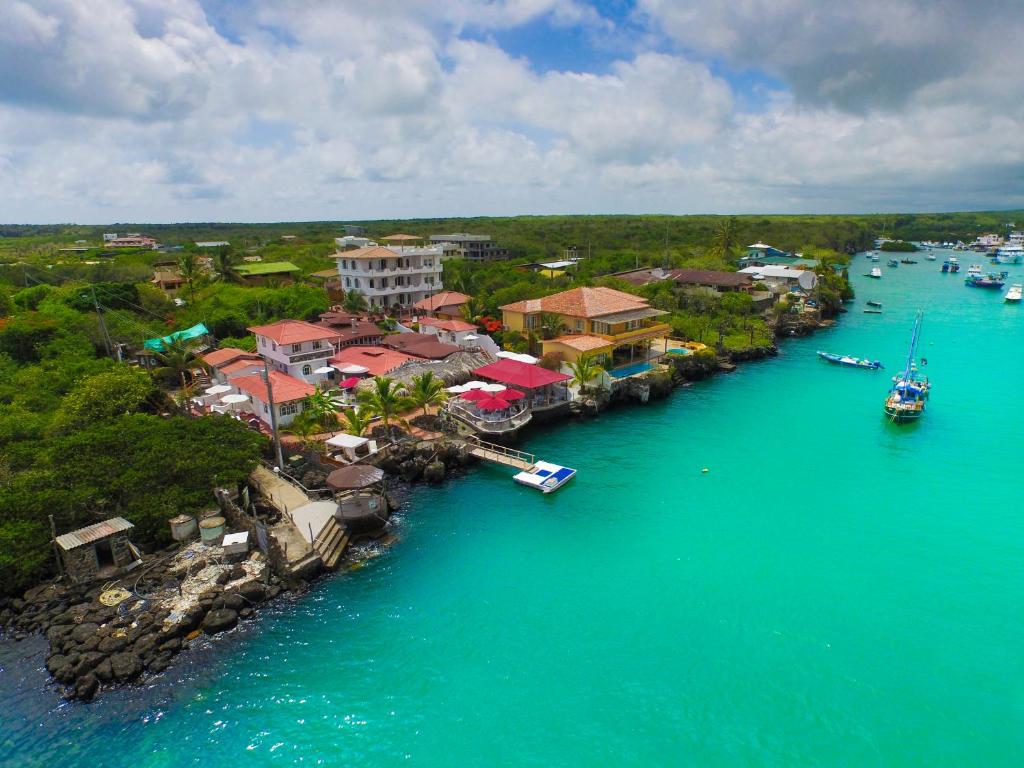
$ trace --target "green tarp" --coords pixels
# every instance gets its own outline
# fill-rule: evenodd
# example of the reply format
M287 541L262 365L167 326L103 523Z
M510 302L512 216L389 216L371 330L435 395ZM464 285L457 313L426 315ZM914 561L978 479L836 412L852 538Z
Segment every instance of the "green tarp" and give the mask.
M200 323L187 329L181 330L164 337L146 340L143 347L158 352L162 352L166 344L194 339L209 333L209 331L204 324Z

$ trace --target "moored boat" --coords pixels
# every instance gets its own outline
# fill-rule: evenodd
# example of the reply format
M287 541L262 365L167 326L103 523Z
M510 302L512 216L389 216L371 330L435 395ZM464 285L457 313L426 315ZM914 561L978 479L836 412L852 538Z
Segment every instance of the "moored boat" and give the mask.
M863 310L863 313L872 314L882 314L883 310L879 308L867 308Z
M1007 302L1020 302L1024 293L1024 285L1019 283L1011 285L1004 296L1004 300Z
M570 468L544 461L537 461L533 466L526 470L520 472L513 476L513 480L518 483L535 488L546 494L555 491L571 479L576 473L575 469Z
M981 265L973 264L968 267L967 274L970 277L981 277L983 273L982 270Z
M879 267L873 267L868 275L870 277L875 279L879 279L882 277L882 273Z
M916 317L907 359L904 369L899 375L893 377L893 384L885 400L884 412L891 421L898 424L918 420L923 415L930 388L928 378L919 372L916 361L916 349L919 341L923 312L919 310Z
M986 276L976 275L971 274L965 280L965 285L969 287L973 287L993 289L997 289L1002 288L1005 283L1004 277L994 274L990 274Z
M910 265L919 263L915 260L908 257L906 257L902 259L901 258L900 263L905 264L910 264Z
M884 367L878 360L873 361L850 356L818 351L817 353L820 358L834 364L850 367L874 370Z
M899 266L899 262L895 259L889 259L887 262L887 266L890 267L897 267Z
M872 307L881 308L883 304L879 301L873 300L869 300L866 302L867 306Z

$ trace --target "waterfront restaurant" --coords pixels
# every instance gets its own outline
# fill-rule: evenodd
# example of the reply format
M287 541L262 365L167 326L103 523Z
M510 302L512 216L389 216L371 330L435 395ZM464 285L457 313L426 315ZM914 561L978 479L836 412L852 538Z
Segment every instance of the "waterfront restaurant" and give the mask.
M647 299L606 287L582 287L536 299L521 301L501 307L504 328L526 334L535 333L545 337L541 344L543 354L556 353L566 362L575 362L581 355L599 353L608 357L612 368L648 359L650 347L669 336L672 327L658 319L668 313L649 306ZM544 327L544 323L557 315L557 327Z
M476 432L493 437L507 436L515 432L531 420L532 416L526 395L521 391L509 388L501 384L486 384L478 380L464 385L452 387L447 390L454 396L449 398L446 405L449 414L472 427Z
M473 370L473 375L496 382L525 393L525 406L533 413L541 412L567 406L569 400L568 387L569 375L543 368L539 366L512 359L505 358Z

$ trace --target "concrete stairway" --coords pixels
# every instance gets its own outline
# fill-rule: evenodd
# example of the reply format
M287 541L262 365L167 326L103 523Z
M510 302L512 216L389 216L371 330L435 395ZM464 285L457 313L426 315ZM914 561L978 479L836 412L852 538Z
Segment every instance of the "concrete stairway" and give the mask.
M320 554L325 568L330 569L336 568L350 541L350 535L346 528L340 524L332 516L317 536L312 547Z

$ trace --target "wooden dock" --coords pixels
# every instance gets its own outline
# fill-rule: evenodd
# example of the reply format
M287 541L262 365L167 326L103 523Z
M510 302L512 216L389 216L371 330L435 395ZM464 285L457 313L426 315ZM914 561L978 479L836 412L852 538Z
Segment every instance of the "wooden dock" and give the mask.
M532 454L481 440L475 436L469 436L466 441L470 448L470 454L482 460L525 471L531 470L536 463L536 456Z

